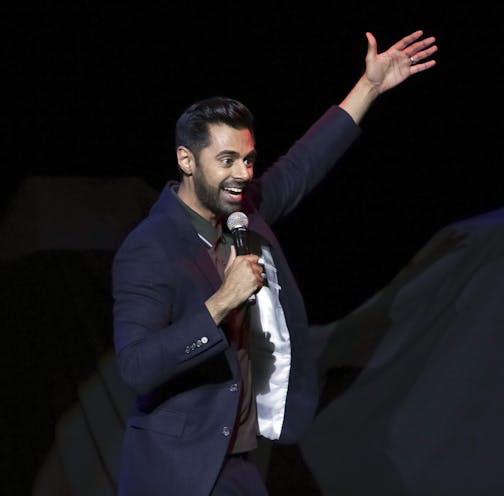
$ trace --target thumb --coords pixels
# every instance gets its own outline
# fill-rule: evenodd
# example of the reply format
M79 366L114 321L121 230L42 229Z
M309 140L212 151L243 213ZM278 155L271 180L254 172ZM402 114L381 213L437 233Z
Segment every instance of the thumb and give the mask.
M377 53L377 43L376 39L372 33L368 32L366 32L366 36L368 44L367 53L366 58L372 58L376 57Z
M231 245L230 250L230 254L228 260L226 264L225 271L226 272L233 263L236 258L236 249L234 245Z

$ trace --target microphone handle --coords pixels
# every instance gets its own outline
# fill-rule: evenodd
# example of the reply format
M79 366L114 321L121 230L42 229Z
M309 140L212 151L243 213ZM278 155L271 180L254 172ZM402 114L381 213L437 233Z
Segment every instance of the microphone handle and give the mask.
M247 236L247 230L242 227L236 228L232 231L234 245L236 250L236 254L239 256L241 255L245 255L250 253L248 245Z
M233 242L238 256L249 254L250 252L248 245L247 236L247 228L239 227L232 230ZM256 304L256 296L257 295L253 294L249 296L248 301L249 304Z

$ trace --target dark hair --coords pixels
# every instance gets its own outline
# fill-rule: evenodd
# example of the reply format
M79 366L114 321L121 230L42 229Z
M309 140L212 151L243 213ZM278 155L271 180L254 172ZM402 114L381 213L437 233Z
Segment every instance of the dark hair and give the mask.
M249 129L254 136L253 123L253 116L249 109L242 103L236 100L226 97L212 97L197 102L193 104L184 111L177 121L176 126L175 147L184 146L188 147L197 157L201 150L210 144L209 133L209 124L225 124L236 129Z

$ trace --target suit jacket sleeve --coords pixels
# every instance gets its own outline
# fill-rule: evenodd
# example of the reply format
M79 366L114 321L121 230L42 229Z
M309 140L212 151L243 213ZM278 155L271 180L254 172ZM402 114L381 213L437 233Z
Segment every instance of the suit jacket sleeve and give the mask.
M126 383L138 393L145 394L188 369L196 366L221 352L229 346L223 331L215 325L204 303L205 296L180 269L187 254L179 249L168 255L155 236L149 236L143 231L133 231L115 256L113 269L114 289L114 340L121 374Z
M346 112L337 106L331 106L288 151L259 178L257 188L253 193L260 196L254 200L260 205L260 213L270 225L274 223L278 218L291 212L300 202L326 175L360 134L361 129Z

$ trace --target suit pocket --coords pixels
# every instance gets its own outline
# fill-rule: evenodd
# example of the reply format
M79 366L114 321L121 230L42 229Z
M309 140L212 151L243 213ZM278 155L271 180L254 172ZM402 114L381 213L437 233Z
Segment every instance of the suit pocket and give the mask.
M182 433L185 425L186 417L184 413L172 411L156 411L158 412L143 416L133 416L128 419L127 425L129 428L145 430L173 436L180 436Z

